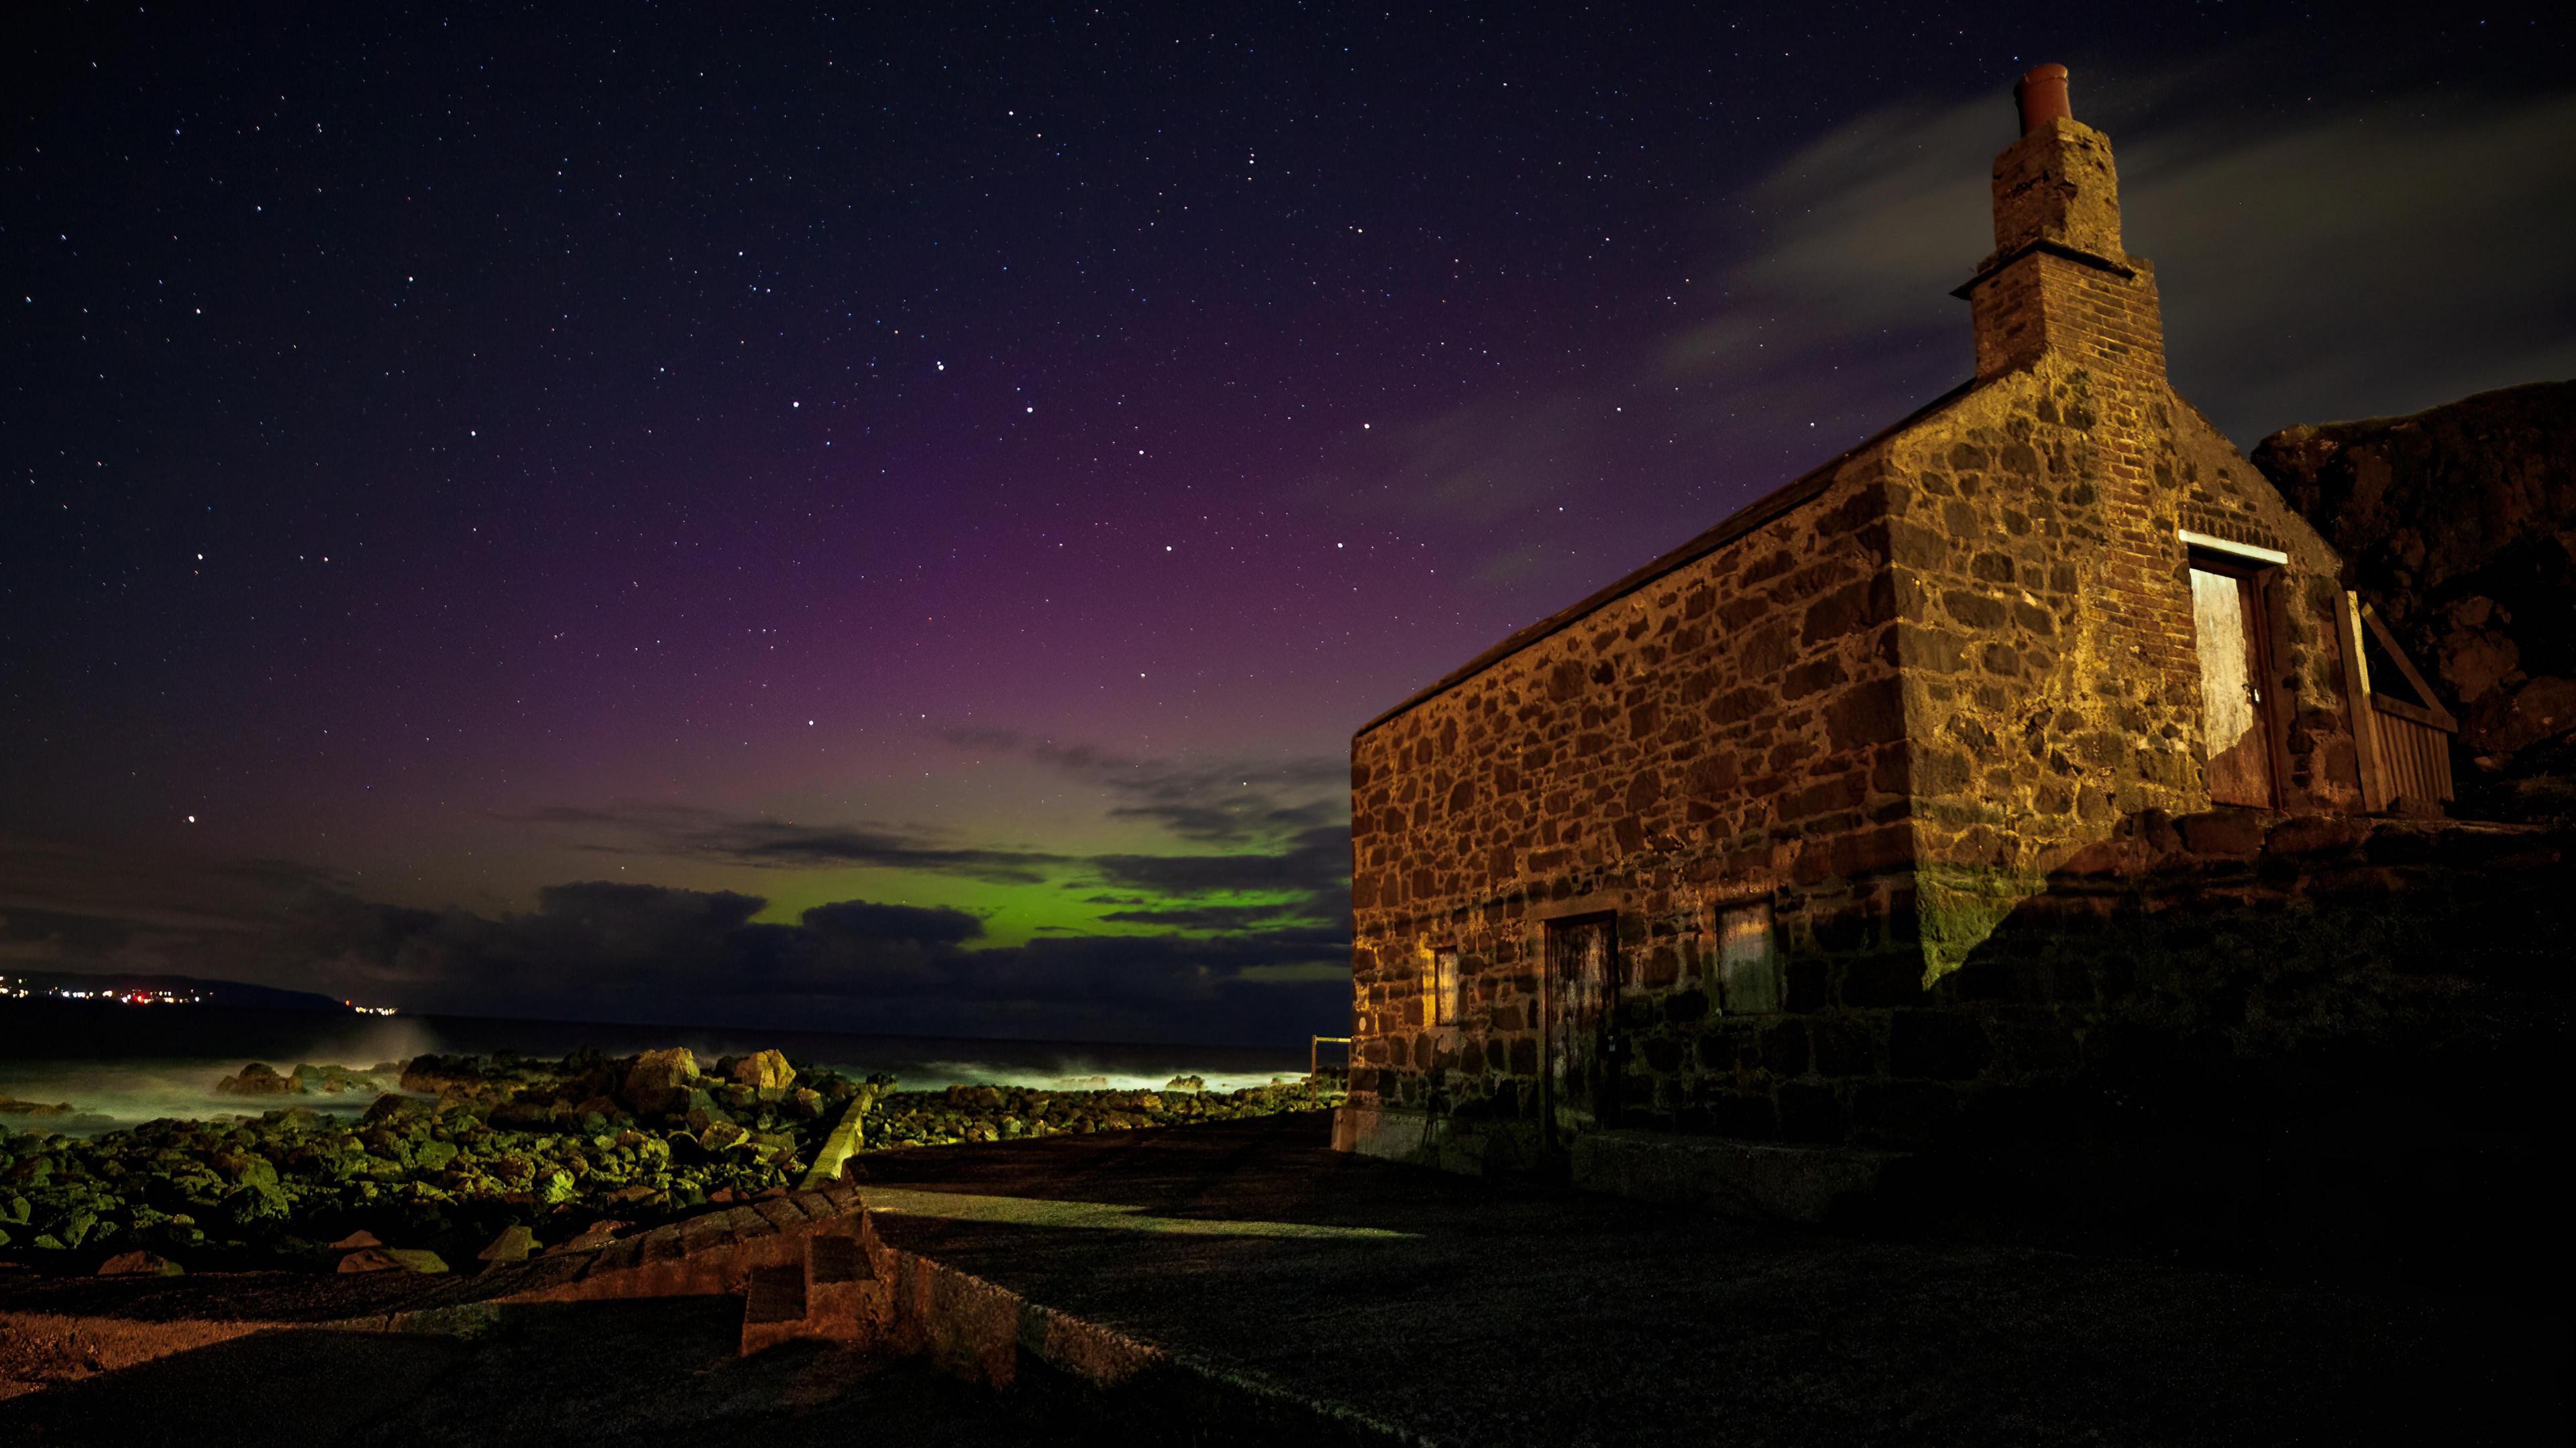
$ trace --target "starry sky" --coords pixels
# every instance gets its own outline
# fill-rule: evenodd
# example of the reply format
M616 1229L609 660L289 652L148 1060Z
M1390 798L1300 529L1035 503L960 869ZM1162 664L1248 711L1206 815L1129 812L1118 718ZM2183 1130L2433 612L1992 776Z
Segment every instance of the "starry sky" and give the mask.
M2553 8L2123 5L1428 8L919 6L902 15L773 7L32 5L7 49L0 225L0 813L0 965L172 970L303 987L414 1010L1075 1039L1298 1043L1347 1023L1347 738L1360 723L1483 647L1687 537L1960 381L1971 358L1959 282L1989 247L1985 168L2012 135L2010 81L2043 59L2072 67L2076 109L2118 145L2131 248L2159 263L2175 382L2244 446L2289 423L2404 411L2576 368L2576 56Z

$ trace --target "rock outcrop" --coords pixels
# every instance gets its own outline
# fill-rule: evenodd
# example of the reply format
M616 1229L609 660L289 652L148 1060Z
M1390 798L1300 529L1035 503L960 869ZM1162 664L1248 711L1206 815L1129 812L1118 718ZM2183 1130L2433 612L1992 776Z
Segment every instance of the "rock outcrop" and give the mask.
M246 1065L241 1072L224 1077L215 1087L216 1093L226 1095L257 1096L296 1094L302 1090L302 1084L295 1076L281 1076L265 1063L253 1062Z
M693 1053L685 1046L644 1053L629 1070L620 1089L619 1100L638 1115L657 1115L686 1110L700 1075Z
M2293 427L2264 440L2250 457L2351 564L2351 584L2374 607L2460 720L2457 812L2510 819L2576 815L2576 551L2576 382L2545 382L2485 393L2409 416Z
M774 1049L766 1049L741 1059L733 1065L732 1078L736 1084L755 1090L761 1100L774 1101L781 1100L796 1078L796 1072L782 1053Z

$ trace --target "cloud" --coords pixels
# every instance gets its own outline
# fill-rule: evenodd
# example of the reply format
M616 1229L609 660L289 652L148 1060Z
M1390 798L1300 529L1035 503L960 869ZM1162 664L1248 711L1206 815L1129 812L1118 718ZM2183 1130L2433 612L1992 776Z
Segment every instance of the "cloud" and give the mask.
M1179 855L1104 855L1092 857L1087 864L1109 885L1172 895L1202 895L1214 893L1284 893L1317 900L1340 896L1346 909L1349 868L1349 831L1346 826L1310 828L1274 852Z
M2209 99L2248 90L2231 77L2262 62L2244 55L2203 62L2187 72L2088 79L2078 112L2112 136L2120 164L2125 243L2157 264L2176 383L2241 443L2290 423L2420 407L2493 386L2576 373L2576 276L2561 258L2576 217L2576 95L2480 104L2466 96L2414 94L2301 115L2245 114ZM1760 226L1760 243L1721 269L1722 307L1668 340L1663 361L1673 374L1718 380L1739 396L1806 392L1820 374L1844 393L1903 376L1920 356L1952 357L1960 377L1969 363L1966 309L1947 294L1992 246L1989 160L2011 138L1992 96L1959 102L1900 101L1857 116L1805 145L1729 203Z
M1177 929L1227 931L1241 930L1276 921L1295 912L1295 906L1269 905L1207 905L1152 909L1125 909L1104 913L1100 918L1105 922L1153 925Z
M941 907L919 907L850 901L811 908L801 918L807 928L828 939L860 941L910 941L953 946L984 935L984 922L967 912Z
M1967 306L1949 294L1993 247L1989 164L2013 136L2009 100L1991 86L1971 96L1898 95L1839 121L1708 203L1700 255L1670 295L1605 303L1581 337L1583 368L1520 376L1419 421L1392 420L1312 483L1318 503L1394 527L1422 523L1442 576L1411 584L1446 608L1554 607L1861 440L1969 377L1974 362ZM2409 411L2493 387L2576 374L2576 272L2560 256L2576 226L2576 96L2499 96L2468 87L2428 92L2393 75L2349 76L2338 94L2282 105L2275 53L2248 47L2149 72L2086 67L2077 77L2076 112L2111 135L2119 155L2128 246L2157 264L2174 383L2241 445L2293 423Z
M968 910L854 898L812 907L792 922L762 922L762 895L615 881L576 881L543 888L525 912L429 908L370 898L348 874L275 861L232 863L187 856L124 854L0 839L0 961L22 968L175 972L396 1004L412 1012L953 1035L1149 1041L1290 1041L1308 1030L1341 1035L1348 1013L1347 833L1319 826L1263 850L1166 856L1061 857L1067 883L1112 906L1110 928L1150 928L1154 935L1044 931L1025 944L990 944L985 920ZM590 812L583 822L626 820L619 812Z
M1103 789L1119 802L1109 810L1110 817L1151 821L1180 838L1203 844L1241 844L1274 840L1347 818L1347 763L1339 758L1305 757L1253 761L1227 760L1197 763L1130 756L1084 744L1067 745L1003 730L955 729L942 736L956 747L1019 754L1064 775Z
M761 817L741 817L692 806L638 805L601 808L549 806L505 817L515 822L564 827L589 836L581 848L605 853L708 859L765 868L870 867L950 875L993 883L1041 883L1073 857L1031 849L958 846L925 832L875 824L809 825Z
M391 906L344 894L318 900L283 942L301 958L300 977L337 993L442 1009L650 1021L683 1003L690 1019L886 1030L1007 1023L1071 1034L1119 1021L1132 1039L1254 1039L1257 1024L1283 1040L1306 1018L1337 1028L1338 1014L1313 987L1312 970L1347 960L1347 933L1294 923L1215 936L1044 936L1016 946L980 946L984 924L966 911L853 900L813 907L793 925L755 923L764 901L755 896L607 882L580 882L547 888L534 911L496 916ZM1244 973L1297 967L1310 974L1267 982ZM1263 1015L1269 1011L1300 1001L1307 1015Z

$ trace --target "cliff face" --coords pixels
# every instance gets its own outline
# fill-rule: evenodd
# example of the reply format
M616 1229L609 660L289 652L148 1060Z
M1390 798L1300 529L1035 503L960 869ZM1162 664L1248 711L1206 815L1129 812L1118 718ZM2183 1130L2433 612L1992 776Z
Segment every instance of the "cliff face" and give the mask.
M2576 382L2547 382L2490 392L2405 417L2292 427L2263 441L2251 458L2352 565L2354 586L2385 620L2461 721L2459 756L2460 813L2515 818L2576 813L2576 524Z

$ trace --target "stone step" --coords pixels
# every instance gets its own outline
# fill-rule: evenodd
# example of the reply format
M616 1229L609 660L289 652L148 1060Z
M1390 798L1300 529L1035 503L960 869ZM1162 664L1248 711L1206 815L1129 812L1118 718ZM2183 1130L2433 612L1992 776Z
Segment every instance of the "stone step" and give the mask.
M859 1241L855 1237L818 1235L812 1239L810 1246L811 1282L817 1285L834 1285L874 1279L875 1273Z
M807 1284L804 1270L798 1265L757 1268L751 1273L749 1287L745 1294L745 1323L763 1325L802 1320L807 1314Z
M806 1272L801 1264L758 1267L751 1272L744 1298L744 1313L739 1349L744 1357L786 1341L809 1336Z

